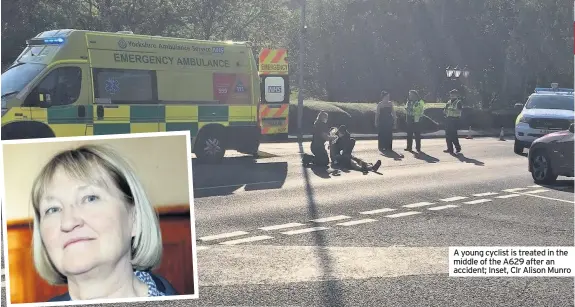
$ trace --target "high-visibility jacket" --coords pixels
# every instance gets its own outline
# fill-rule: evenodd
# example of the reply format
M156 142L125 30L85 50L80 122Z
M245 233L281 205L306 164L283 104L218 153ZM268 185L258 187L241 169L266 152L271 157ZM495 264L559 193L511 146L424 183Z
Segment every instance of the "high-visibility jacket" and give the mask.
M416 101L412 101L408 100L405 107L406 111L406 116L408 120L411 117L413 117L414 122L419 122L424 113L424 104L425 104L423 100Z
M460 99L449 99L444 109L444 113L447 117L456 118L460 118L462 113L462 104Z

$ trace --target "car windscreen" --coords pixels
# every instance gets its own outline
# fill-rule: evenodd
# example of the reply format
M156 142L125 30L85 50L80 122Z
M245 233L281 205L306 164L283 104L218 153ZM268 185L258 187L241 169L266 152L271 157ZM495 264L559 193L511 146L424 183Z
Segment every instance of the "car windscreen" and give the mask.
M574 111L575 104L574 100L574 96L568 95L538 95L534 96L531 96L527 102L526 109L548 109L565 110L569 110Z
M4 72L1 76L1 93L3 97L14 93L18 93L44 69L47 66L43 64L31 63L20 63L13 66Z

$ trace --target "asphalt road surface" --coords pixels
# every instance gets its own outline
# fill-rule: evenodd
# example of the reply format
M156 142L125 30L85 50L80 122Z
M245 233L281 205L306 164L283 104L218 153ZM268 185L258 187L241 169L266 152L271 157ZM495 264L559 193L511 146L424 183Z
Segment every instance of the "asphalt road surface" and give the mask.
M270 158L229 157L220 167L194 164L195 204L200 285L200 299L194 306L524 306L574 306L573 278L454 278L448 276L448 247L467 245L498 246L574 246L573 178L562 178L553 186L535 186L527 170L526 157L513 154L512 141L482 138L462 141L463 152L454 156L443 152L446 143L440 139L423 141L423 155L404 152L405 140L395 141L397 154L384 156L377 152L376 141L362 141L357 144L356 155L372 163L381 158L383 164L378 174L302 168L299 156L300 145L296 143L262 145L262 149ZM303 143L303 150L309 153L309 143Z
M444 153L445 143L442 139L423 140L423 154L404 153L405 140L395 140L396 154L384 156L377 152L376 141L358 141L355 154L371 163L381 158L383 164L378 174L302 168L299 151L309 152L309 143L265 144L261 146L263 158L257 159L231 155L219 166L194 164L194 187L200 293L200 299L194 302L147 303L140 306L429 306L574 306L574 278L454 278L448 276L448 246L574 246L574 219L573 178L562 178L553 186L535 186L528 172L526 157L513 154L513 142L487 138L462 140L463 152L457 156Z

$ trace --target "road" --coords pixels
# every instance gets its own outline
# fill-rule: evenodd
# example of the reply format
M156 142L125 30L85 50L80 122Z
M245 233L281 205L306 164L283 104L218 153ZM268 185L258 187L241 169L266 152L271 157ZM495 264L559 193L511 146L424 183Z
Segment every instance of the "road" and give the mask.
M462 139L463 153L455 156L442 152L446 144L440 139L423 139L424 154L416 155L403 151L405 140L396 141L397 155L383 156L376 151L376 141L358 141L355 154L371 162L381 159L383 163L379 173L342 172L336 173L314 169L304 169L300 163L298 143L263 144L261 148L263 158L257 160L233 154L220 166L194 164L195 207L200 288L200 299L195 302L148 303L141 306L424 306L574 306L573 278L453 278L448 276L448 247L466 245L501 246L565 246L574 244L574 221L573 180L569 178L551 186L535 186L527 170L526 157L513 154L511 141L502 141L492 138ZM309 143L303 143L303 149L309 153Z
M376 151L376 141L359 141L355 154L373 163L380 158L384 164L378 173L341 172L337 174L301 168L298 143L266 144L261 147L270 157L251 161L249 157L229 157L223 165L217 167L194 164L195 205L200 283L200 297L197 306L481 306L573 306L573 278L451 278L447 275L449 246L467 245L532 246L573 246L573 180L569 178L549 187L535 186L526 168L526 157L513 154L512 141L502 141L492 138L462 140L462 155L454 156L442 152L446 144L441 140L423 140L423 155L402 152L406 141L396 140L397 156L383 156ZM303 143L303 148L308 152L309 144Z

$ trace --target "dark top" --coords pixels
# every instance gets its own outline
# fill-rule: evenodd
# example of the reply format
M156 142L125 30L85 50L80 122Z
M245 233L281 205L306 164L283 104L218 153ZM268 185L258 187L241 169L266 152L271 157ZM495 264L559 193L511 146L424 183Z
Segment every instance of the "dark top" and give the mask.
M329 133L329 126L325 123L321 121L317 121L314 125L313 131L314 131L313 135L312 144L319 145L326 143L323 137L322 134L327 133Z
M351 142L351 136L349 133L345 133L337 139L335 143L331 146L335 146L335 149L338 154L340 154L342 150L343 150L349 147L349 145Z
M149 275L153 281L157 290L166 296L179 295L175 289L167 280L160 276L149 273ZM67 301L71 301L71 298L68 292L66 293L52 298L47 302Z

